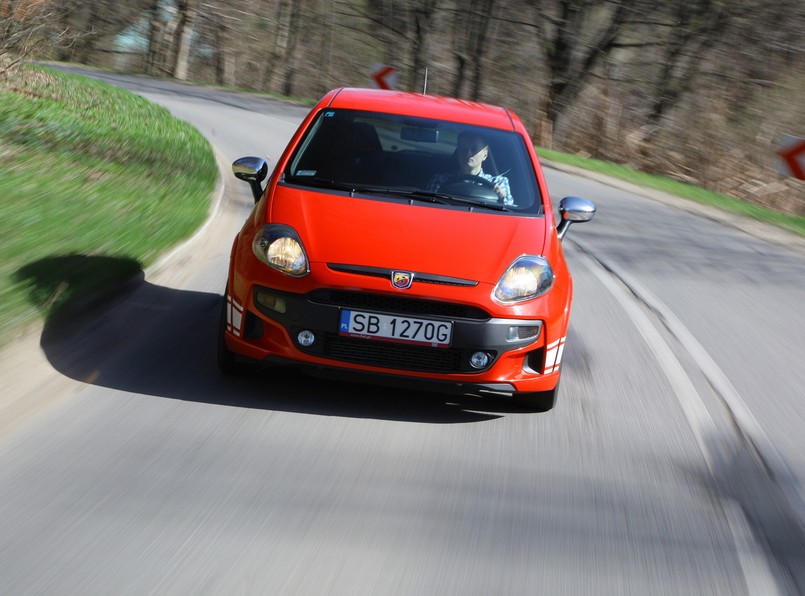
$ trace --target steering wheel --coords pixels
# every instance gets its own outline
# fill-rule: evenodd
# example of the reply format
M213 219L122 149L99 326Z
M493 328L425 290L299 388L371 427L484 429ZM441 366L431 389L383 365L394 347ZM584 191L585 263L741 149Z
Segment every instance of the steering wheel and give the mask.
M444 181L439 187L439 191L448 194L453 193L471 198L494 202L500 201L500 197L495 189L495 183L482 177L471 174L457 174Z

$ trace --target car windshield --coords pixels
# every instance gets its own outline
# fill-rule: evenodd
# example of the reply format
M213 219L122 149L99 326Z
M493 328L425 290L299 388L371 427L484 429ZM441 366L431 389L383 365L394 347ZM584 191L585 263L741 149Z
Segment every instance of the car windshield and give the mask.
M543 213L536 177L524 140L518 133L451 122L382 113L350 110L324 109L318 114L289 161L283 177L284 183L372 196L395 197L440 204L477 207L496 211L538 215Z

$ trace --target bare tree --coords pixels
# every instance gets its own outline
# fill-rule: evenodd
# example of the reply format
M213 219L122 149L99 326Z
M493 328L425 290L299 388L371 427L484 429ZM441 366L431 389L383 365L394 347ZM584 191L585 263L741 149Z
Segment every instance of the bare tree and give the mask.
M75 40L59 54L59 58L76 60L82 62L91 62L97 52L107 49L116 36L140 19L151 4L153 0L130 0L124 4L113 0L43 0L39 3L50 7L54 26L70 33Z
M195 24L197 8L193 0L177 0L177 15L176 38L177 42L174 47L172 72L174 77L180 80L186 80L188 72L191 48L191 42Z
M430 37L435 26L436 15L439 11L441 0L370 0L367 12L357 11L375 27L377 35L384 45L385 61L401 69L405 87L409 89L422 89L424 85L425 70L428 66ZM398 64L402 53L404 63Z
M366 20L374 31L376 37L382 45L382 52L381 61L387 64L395 64L399 66L400 52L399 48L405 38L409 21L409 12L407 2L398 0L368 0L366 10L358 6L352 7L357 17Z
M487 41L490 26L493 22L493 16L496 0L472 0L467 4L461 4L461 7L453 12L453 33L454 55L456 63L456 71L454 83L452 89L452 95L456 97L462 97L464 88L468 78L470 87L469 97L474 100L480 99L480 92L483 81L483 61L488 45ZM469 65L471 72L467 72Z
M693 88L697 76L703 65L707 63L708 51L722 38L728 23L730 6L717 0L687 0L658 5L658 10L653 14L660 18L649 21L654 39L659 49L659 55L656 61L657 71L649 89L650 105L643 130L642 141L648 144L656 133L663 118L674 105Z
M299 2L292 2L290 14L288 42L286 46L283 61L285 65L282 82L282 91L285 95L292 96L295 71L296 53L297 45L303 29L301 7Z
M410 41L411 47L411 69L409 77L409 89L420 89L424 88L425 70L427 66L428 46L434 23L434 17L437 11L440 0L421 0L412 3L411 10L413 29L413 37Z
M72 39L65 30L54 28L52 8L43 2L39 4L12 0L0 0L0 77L29 56L43 51L67 46Z
M535 8L536 25L544 60L549 72L545 95L541 110L538 136L541 143L549 147L553 144L554 130L561 115L574 101L587 83L595 68L613 49L630 13L627 0L527 0L528 4Z
M265 66L262 76L261 88L268 90L280 90L284 88L291 88L293 83L293 71L292 66L295 50L302 25L301 20L302 13L298 2L291 0L279 0L274 13L273 26L269 33L271 40L269 52L264 62Z
M150 74L156 74L164 71L165 67L166 57L168 53L166 46L170 21L162 8L163 4L161 0L152 0L152 4L146 9L146 17L148 21L147 36L147 47L145 61L145 71Z
M221 0L132 0L124 5L111 0L0 0L0 54L22 39L7 16L22 7L51 6L51 23L82 38L60 57L97 61L100 49L130 26L142 32L149 48L142 58L146 70L311 97L337 85L367 85L371 66L379 62L399 67L405 88L421 90L426 67L430 70L428 91L504 104L521 114L540 144L629 162L694 181L721 181L733 175L727 160L704 148L715 143L729 148L735 164L755 163L754 179L762 179L772 137L783 128L797 134L803 120L802 81L805 70L805 4L800 0L740 0L671 0L661 3L648 0ZM30 41L45 35L37 31Z

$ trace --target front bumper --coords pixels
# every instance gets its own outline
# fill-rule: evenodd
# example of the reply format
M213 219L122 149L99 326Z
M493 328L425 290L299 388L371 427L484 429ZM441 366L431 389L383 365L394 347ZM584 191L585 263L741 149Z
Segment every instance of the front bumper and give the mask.
M226 342L231 350L244 356L270 363L303 365L310 372L345 378L361 373L363 379L374 383L461 393L509 395L519 392L552 390L558 381L563 340L546 345L545 323L541 320L496 318L479 308L448 302L344 290L315 290L306 294L295 294L253 285L243 307L229 296ZM339 333L340 312L344 309L452 322L453 337L448 347L432 347L345 336ZM540 330L529 339L509 341L510 327L536 327ZM479 369L471 366L470 357L479 351L489 355L489 364ZM300 345L298 337L303 330L312 333L316 340L309 346Z

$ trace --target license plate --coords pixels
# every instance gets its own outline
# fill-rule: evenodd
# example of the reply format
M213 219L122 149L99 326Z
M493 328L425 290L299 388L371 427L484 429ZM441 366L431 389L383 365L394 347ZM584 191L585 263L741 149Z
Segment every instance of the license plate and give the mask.
M439 321L346 310L342 310L339 331L340 335L369 339L373 339L435 347L449 347L452 335L452 322Z

